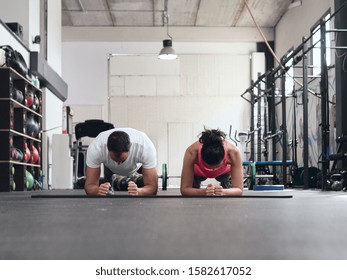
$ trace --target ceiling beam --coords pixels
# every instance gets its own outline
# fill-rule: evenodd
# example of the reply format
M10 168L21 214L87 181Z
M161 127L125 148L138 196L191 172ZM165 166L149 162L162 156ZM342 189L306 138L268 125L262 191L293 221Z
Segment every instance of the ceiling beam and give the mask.
M157 41L161 43L163 35L163 27L62 27L62 41L98 41L111 42L115 41L124 42L152 42ZM255 27L180 27L170 26L170 33L175 40L175 42L263 42L263 38ZM263 28L262 31L269 42L270 41L274 40L274 28Z

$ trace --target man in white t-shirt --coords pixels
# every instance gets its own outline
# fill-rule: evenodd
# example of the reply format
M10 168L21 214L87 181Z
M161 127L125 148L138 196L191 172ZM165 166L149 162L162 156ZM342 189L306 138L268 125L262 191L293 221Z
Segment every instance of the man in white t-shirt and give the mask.
M158 189L156 150L152 142L145 133L131 128L116 128L101 133L96 137L88 147L86 161L86 173L85 192L89 195L107 195L111 187L110 182L106 182L99 185L99 181L101 172L101 164L103 164L105 171L111 172L113 178L119 176L131 177L127 181L127 190L130 195L152 195L156 194ZM141 180L135 182L132 180L133 174L138 172L141 173ZM142 181L141 186L136 183Z

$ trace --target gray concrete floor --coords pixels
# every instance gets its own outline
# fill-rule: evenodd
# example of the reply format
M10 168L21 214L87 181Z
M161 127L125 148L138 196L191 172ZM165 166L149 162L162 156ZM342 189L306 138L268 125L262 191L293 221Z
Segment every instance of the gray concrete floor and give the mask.
M164 198L129 198L101 199L73 198L30 198L34 194L84 194L79 190L0 193L0 259L16 260L21 259L79 259L83 260L92 259L170 259L197 260L210 259L271 260L282 259L286 260L299 259L347 259L347 228L346 224L347 214L347 192L323 192L319 190L295 190L278 192L265 192L245 191L245 194L293 195L293 198L284 199L276 198ZM158 193L161 194L179 194L178 189Z

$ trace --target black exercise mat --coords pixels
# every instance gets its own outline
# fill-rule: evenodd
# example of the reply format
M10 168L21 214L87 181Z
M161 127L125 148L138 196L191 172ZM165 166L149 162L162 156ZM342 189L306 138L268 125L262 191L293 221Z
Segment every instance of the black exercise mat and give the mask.
M157 198L155 199L164 198L209 198L213 199L230 198L293 198L293 195L253 195L231 196L186 196L167 194L169 195L161 195L139 196L132 196L127 194L121 195L96 196L79 195L67 194L34 194L36 195L31 195L31 198L88 198L86 199L93 198L105 199L122 198Z

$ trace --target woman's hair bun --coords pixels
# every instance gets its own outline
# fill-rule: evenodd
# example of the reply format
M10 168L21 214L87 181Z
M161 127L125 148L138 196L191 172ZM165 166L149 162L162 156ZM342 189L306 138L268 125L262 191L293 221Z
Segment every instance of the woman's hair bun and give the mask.
M222 145L224 140L225 140L226 134L222 131L218 129L205 129L201 134L200 139L199 137L199 142L206 146L217 146Z

